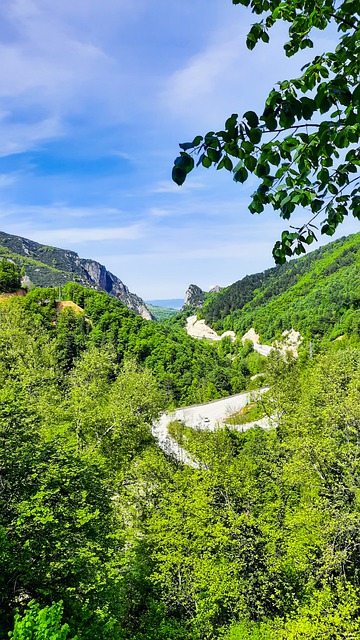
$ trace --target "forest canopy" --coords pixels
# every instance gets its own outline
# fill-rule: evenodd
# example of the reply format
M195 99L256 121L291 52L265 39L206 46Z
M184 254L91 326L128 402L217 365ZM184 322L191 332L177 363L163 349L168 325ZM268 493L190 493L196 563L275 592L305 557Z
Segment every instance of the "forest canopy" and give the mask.
M3 258L0 262L0 293L8 293L16 291L21 285L21 268L14 263Z
M359 141L360 133L359 105L360 101L360 24L359 3L354 0L300 0L294 1L265 0L233 0L233 4L248 6L260 18L250 29L246 42L248 49L253 49L258 42L269 42L271 29L279 20L288 23L289 40L282 45L287 57L293 56L301 50L313 47L316 30L324 30L331 25L336 25L338 37L333 50L317 55L306 64L297 78L281 80L265 99L262 112L248 111L241 117L234 113L228 117L223 130L208 132L180 145L180 155L175 159L172 176L175 183L181 186L195 166L228 170L236 182L245 183L253 173L259 180L248 207L251 213L262 213L266 206L271 206L287 222L296 210L302 210L304 222L298 227L289 225L272 249L276 264L283 264L288 256L304 254L307 246L314 241L319 227L320 233L331 236L348 214L360 219L359 169L360 161Z
M157 372L135 364L133 350L119 361L118 342L109 338L123 325L130 332L129 346L135 337L127 310L122 316L116 299L109 315L104 304L105 295L74 285L73 297L82 298L89 316L63 309L58 317L51 302L51 289L5 300L0 306L0 466L1 470L0 583L0 636L5 637L12 630L14 640L43 640L46 636L61 640L243 640L339 640L359 635L359 593L358 552L360 541L359 472L359 344L341 340L332 352L302 361L274 356L267 361L271 392L265 401L268 414L277 416L277 429L253 428L243 433L224 428L212 433L183 429L187 450L204 464L196 469L180 463L157 448L151 434L151 424L163 405L163 396L157 386ZM82 335L85 323L90 330L90 311L97 344ZM191 356L201 364L202 353L194 351Z

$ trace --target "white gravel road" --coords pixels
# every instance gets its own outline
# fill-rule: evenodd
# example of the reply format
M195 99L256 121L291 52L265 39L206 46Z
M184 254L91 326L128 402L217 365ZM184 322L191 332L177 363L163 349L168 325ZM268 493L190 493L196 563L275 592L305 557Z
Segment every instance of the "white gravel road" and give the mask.
M260 394L270 389L266 387L257 391L246 392L204 404L175 409L173 412L165 413L153 424L152 432L160 447L163 451L172 455L181 462L185 463L197 468L200 466L198 462L191 458L190 454L178 444L168 431L168 426L170 422L177 420L182 422L187 426L199 430L207 430L214 431L215 428L223 426L225 419L241 409L254 400ZM256 424L265 428L269 428L270 424L268 417L255 422L232 427L238 430L244 431L252 427Z

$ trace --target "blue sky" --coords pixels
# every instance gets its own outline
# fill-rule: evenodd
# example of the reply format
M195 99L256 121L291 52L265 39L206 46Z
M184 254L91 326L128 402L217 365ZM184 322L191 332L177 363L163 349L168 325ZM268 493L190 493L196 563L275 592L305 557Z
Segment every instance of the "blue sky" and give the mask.
M241 114L250 109L261 108L263 98L277 80L296 75L309 53L288 61L281 50L285 32L281 27L275 29L269 46L262 44L250 53L245 48L245 35L254 19L249 10L233 6L229 0L99 0L1 0L0 13L0 230L76 251L80 256L99 260L126 283L131 290L146 299L183 296L188 284L193 282L206 289L216 284L224 286L252 272L272 266L271 249L283 225L271 211L255 217L247 212L248 199L254 185L237 186L228 174L202 169L194 173L181 189L171 183L171 167L180 142L190 140L197 134L222 128L225 119L233 112ZM320 34L318 46L321 52L332 45L328 34ZM351 223L341 234L357 230Z

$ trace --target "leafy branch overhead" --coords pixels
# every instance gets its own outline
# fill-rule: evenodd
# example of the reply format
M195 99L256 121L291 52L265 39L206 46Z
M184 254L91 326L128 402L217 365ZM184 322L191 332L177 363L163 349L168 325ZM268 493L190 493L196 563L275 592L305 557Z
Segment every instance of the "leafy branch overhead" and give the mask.
M274 245L273 254L276 264L283 264L288 256L305 253L305 246L316 240L314 220L319 219L321 234L332 235L348 213L360 220L360 152L359 148L360 128L360 7L358 0L296 0L233 0L233 4L250 5L253 13L265 16L253 25L247 37L247 47L252 50L259 41L268 42L270 29L279 19L289 23L289 41L284 44L285 55L292 56L302 49L314 47L309 35L314 28L323 30L333 21L337 26L339 39L335 50L318 56L302 68L300 77L279 82L266 99L262 113L247 111L242 118L233 113L226 121L224 130L196 136L192 142L180 144L181 151L174 163L172 179L181 186L195 166L214 167L232 172L235 182L245 183L251 173L259 179L258 187L252 195L249 209L251 213L261 213L268 204L286 221L298 207L304 209L308 214L303 225L283 231L281 239Z

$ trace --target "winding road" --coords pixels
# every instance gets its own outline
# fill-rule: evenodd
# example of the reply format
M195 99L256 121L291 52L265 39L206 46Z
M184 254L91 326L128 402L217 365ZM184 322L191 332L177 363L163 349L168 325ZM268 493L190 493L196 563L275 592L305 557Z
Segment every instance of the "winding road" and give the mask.
M152 429L152 433L161 449L166 453L171 455L181 462L198 469L201 465L182 447L175 440L168 432L168 425L172 422L177 420L182 422L187 426L197 430L206 430L213 431L217 428L223 426L226 418L243 408L249 403L254 401L258 395L267 391L270 387L265 387L257 391L246 392L224 398L207 403L175 409L173 412L167 412L162 414L157 421L153 423ZM244 431L252 427L256 424L264 428L268 428L271 426L270 421L267 417L259 420L241 425L237 425L230 427L233 429Z

